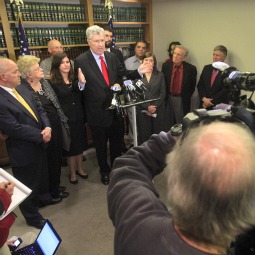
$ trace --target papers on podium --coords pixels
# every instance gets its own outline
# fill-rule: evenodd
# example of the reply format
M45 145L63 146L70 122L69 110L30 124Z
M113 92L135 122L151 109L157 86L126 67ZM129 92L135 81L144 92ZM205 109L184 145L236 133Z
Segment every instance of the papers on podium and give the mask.
M2 220L4 218L11 212L23 201L31 194L32 190L19 181L13 176L6 171L1 168L0 169L0 183L3 182L12 182L15 184L14 191L12 197L11 196L12 201L8 209L4 214L0 216L0 220Z

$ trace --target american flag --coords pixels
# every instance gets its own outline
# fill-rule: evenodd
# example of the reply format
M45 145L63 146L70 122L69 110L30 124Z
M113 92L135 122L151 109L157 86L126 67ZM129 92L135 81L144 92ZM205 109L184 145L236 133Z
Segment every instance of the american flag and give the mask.
M112 15L109 15L108 26L110 26L113 30L113 36L112 43L112 47L115 47L116 41L114 30L113 26L113 22Z
M28 43L26 39L25 33L22 23L22 14L23 13L19 12L18 17L18 29L19 33L20 49L20 55L30 55L30 52Z

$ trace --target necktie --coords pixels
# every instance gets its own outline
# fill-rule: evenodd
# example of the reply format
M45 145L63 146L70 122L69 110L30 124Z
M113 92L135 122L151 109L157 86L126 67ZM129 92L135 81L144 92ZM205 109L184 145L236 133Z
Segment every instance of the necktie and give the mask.
M35 114L31 108L22 97L16 90L17 89L14 89L12 90L16 97L19 102L29 111L36 120L38 123L38 120Z
M218 73L218 71L217 70L213 70L211 78L211 86L212 86Z
M170 91L172 95L173 95L177 94L176 95L180 93L179 88L179 66L177 66L174 68L174 72L171 86L171 91Z
M101 61L101 67L104 78L108 86L110 86L109 75L108 77L108 72L104 59L104 57L102 56L99 57Z

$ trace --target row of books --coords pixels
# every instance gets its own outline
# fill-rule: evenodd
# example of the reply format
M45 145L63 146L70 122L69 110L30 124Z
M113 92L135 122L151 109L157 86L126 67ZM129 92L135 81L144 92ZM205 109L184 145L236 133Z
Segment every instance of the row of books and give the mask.
M131 27L133 28L125 27L117 27L119 28L114 28L114 32L117 44L119 42L134 42L136 41L144 38L144 31L143 27Z
M1 27L0 29L0 48L5 48L6 46L5 40L4 37L3 29Z
M88 46L83 46L85 47L64 47L64 52L66 52L70 59L74 59L87 50L88 50ZM135 54L134 49L134 45L129 45L125 46L115 47L117 48L122 52L124 59L124 60L131 56L132 56ZM49 54L47 48L43 49L39 49L31 50L30 48L30 54L36 56L42 60L49 57ZM1 51L0 49L0 56L4 57L8 57L8 52L3 50ZM16 57L17 59L20 54L20 51L16 51Z
M70 45L83 44L87 43L86 37L85 34L85 28L82 26L75 26L73 27L69 27L65 28L61 27L55 28L57 27L51 28L25 28L25 33L29 46L47 46L49 40L53 39L57 39L58 40L64 45ZM14 45L14 47L19 47L19 38L18 29L16 28L11 28L11 32Z
M73 47L75 48L64 47L64 51L68 56L71 59L75 59L77 57L81 54L85 52L88 48L89 47ZM42 60L49 57L50 56L47 49L37 49L35 50L30 50L30 54L35 56L41 59ZM19 51L16 51L16 57L17 59L20 54Z
M25 21L49 21L72 22L84 22L87 20L86 13L84 5L76 4L61 4L53 3L31 2L25 2L20 8L22 15L22 19ZM9 3L11 2L6 2L6 7L8 19L16 21L18 20L18 12L17 7Z
M87 42L85 32L85 27L81 26L73 26L71 27L58 27L42 28L38 27L32 28L25 28L25 33L29 46L47 46L49 40L54 39L60 40L63 45L69 45L86 44ZM118 27L114 29L116 42L134 42L140 39L144 39L144 31L143 27ZM12 27L10 31L13 39L14 47L19 47L19 36L17 27ZM0 28L0 48L5 48L6 45L2 28Z
M140 7L118 7L114 6L113 9L112 14L114 23L115 22L146 22L146 8ZM107 22L109 17L109 13L108 9L103 6L99 5L93 5L93 18L95 22Z

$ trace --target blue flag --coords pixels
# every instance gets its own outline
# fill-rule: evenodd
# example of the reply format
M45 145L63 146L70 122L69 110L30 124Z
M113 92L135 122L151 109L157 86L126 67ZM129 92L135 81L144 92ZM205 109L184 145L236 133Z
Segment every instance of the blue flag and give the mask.
M22 23L22 16L21 12L19 12L18 17L18 29L19 33L20 49L20 55L30 55L30 52L28 43L26 39L25 33Z
M112 15L109 15L108 26L110 26L113 30L112 46L113 47L115 47L116 41L115 35L113 27L113 22Z

